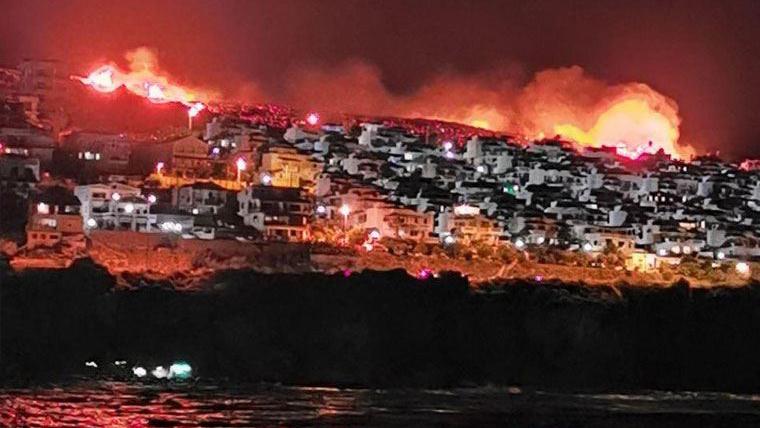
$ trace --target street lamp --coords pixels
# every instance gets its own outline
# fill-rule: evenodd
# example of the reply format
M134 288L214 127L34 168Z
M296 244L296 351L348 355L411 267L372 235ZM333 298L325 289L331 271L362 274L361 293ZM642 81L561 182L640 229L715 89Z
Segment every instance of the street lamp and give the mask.
M160 176L161 174L162 176L162 172L165 166L165 163L161 161L157 162L155 167L156 169L156 174Z
M157 198L155 194L150 194L147 199L148 200L147 213L149 216L150 214L150 210L151 206L157 202ZM150 218L146 218L146 231L150 231Z
M309 125L314 126L318 124L320 119L320 117L318 113L312 112L313 113L309 113L306 117L306 121Z
M735 269L737 273L741 275L745 275L749 274L750 270L750 267L748 263L744 262L739 262L735 265Z
M456 241L456 239L454 235L449 234L444 237L443 241L445 245L453 245Z
M196 103L192 105L191 105L189 109L188 110L188 131L192 131L193 118L197 116L201 110L202 111L205 107L204 104L200 103Z
M241 157L236 160L237 178L237 182L240 183L241 179L241 175L242 171L246 169L246 161Z
M272 182L272 176L267 173L262 173L260 177L261 184L269 186Z
M348 204L344 204L339 208L339 212L343 217L343 226L344 230L347 229L347 219L350 214L351 210L350 206Z

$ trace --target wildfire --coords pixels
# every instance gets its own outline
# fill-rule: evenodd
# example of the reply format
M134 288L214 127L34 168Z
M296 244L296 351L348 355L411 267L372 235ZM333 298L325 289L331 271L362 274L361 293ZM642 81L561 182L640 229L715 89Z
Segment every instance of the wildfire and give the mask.
M632 97L615 101L597 117L590 129L584 130L572 123L555 124L553 132L580 145L595 147L608 146L615 147L618 154L635 160L644 153L652 154L662 150L676 158L687 159L693 152L690 147L677 145L679 134L679 121L677 116L668 117L666 112L658 111L650 105L647 100L636 97Z
M646 153L654 153L661 150L678 159L687 160L696 153L690 146L680 143L678 106L674 101L645 84L633 82L612 85L588 75L581 67L575 66L539 71L526 85L497 74L472 78L446 75L434 79L415 92L407 95L394 94L386 91L377 68L361 63L351 63L334 70L309 69L295 74L282 102L296 106L307 105L324 110L434 119L461 123L492 131L503 131L529 138L560 136L582 147L614 146L618 154L634 159ZM154 54L144 47L126 54L130 65L126 71L111 63L98 67L87 76L74 78L100 92L108 93L122 87L155 103L178 102L186 106L190 118L197 116L211 96L207 93L191 90L172 81L166 74L160 72ZM320 116L312 111L304 117L304 122L312 127L320 123Z
M490 125L488 121L484 119L483 119L475 118L477 119L473 119L469 122L471 126L478 128L489 129Z
M206 106L202 103L209 99L210 95L202 91L195 91L171 82L169 77L159 71L158 64L153 52L145 48L140 48L133 51L128 52L126 56L129 61L129 70L123 70L113 63L102 65L96 68L85 77L77 76L72 76L72 79L77 80L99 92L110 93L122 87L134 94L145 98L152 102L157 103L178 102L188 107L188 115L194 117Z

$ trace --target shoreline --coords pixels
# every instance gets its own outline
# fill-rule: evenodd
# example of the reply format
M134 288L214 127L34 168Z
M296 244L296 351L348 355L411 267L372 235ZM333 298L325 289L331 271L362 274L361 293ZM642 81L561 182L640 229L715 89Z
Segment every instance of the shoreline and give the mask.
M203 241L190 241L195 247L148 247L137 245L122 245L106 244L102 241L90 246L86 252L71 256L44 250L37 257L13 256L8 258L9 268L15 272L51 269L69 269L77 260L90 259L116 277L140 277L146 280L160 282L179 280L191 288L227 270L253 270L264 274L321 273L328 275L351 272L404 270L411 276L433 274L448 271L466 276L471 288L478 289L496 284L517 281L540 283L553 283L582 284L589 287L605 286L616 287L668 287L684 281L694 288L743 287L751 284L759 278L727 274L723 281L678 274L666 278L659 272L646 273L621 269L541 263L528 259L513 259L510 263L473 257L469 260L449 257L443 254L431 255L417 254L398 256L383 252L344 254L315 253L312 245L274 242L242 243L226 241L211 248ZM346 248L333 247L338 252L347 253Z
M104 363L123 360L149 368L179 360L192 364L194 373L205 378L306 385L324 385L396 388L483 385L530 385L566 389L688 389L728 391L749 390L758 384L752 356L758 351L756 306L760 295L760 287L698 289L680 282L670 287L592 287L579 283L515 281L476 288L464 277L451 272L421 280L401 271L365 271L349 275L316 273L262 273L251 270L219 271L193 293L165 281L155 282L139 275L127 276L129 287L119 286L120 279L90 260L78 260L69 269L2 272L2 368L0 376L6 380L36 377L42 381L86 372L85 361ZM716 358L726 363L715 366Z

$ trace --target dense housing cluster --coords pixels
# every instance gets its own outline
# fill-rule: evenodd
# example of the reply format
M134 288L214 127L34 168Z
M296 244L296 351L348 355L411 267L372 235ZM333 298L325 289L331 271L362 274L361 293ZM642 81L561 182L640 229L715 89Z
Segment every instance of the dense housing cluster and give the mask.
M38 112L40 94L6 98L0 117L0 178L4 194L3 210L7 221L14 209L26 207L25 249L66 245L83 246L87 236L102 230L172 234L179 239L317 242L375 250L388 240L409 241L444 247L456 245L513 246L517 251L544 247L593 255L614 252L625 256L628 268L645 271L679 263L685 256L720 262L752 259L760 255L757 237L760 203L760 179L753 163L731 164L709 155L686 162L673 159L665 153L645 154L634 160L619 156L613 148L579 148L559 140L524 141L465 128L447 134L404 120L347 120L342 123L319 123L318 116L308 116L308 120L282 119L289 110L214 106L203 130L191 129L160 138L140 134L91 132L75 129L56 136L39 121L51 115Z

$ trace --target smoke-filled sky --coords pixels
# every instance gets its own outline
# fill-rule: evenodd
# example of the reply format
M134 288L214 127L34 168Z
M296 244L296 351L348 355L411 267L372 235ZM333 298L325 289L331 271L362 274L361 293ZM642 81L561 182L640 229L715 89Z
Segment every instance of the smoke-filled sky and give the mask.
M184 84L217 90L230 96L288 103L304 109L318 109L372 114L401 113L469 120L482 119L492 127L529 129L544 117L542 93L561 105L562 118L589 132L595 125L577 109L599 109L601 99L634 89L642 82L661 94L666 116L677 113L681 117L680 141L689 143L699 150L720 150L725 154L760 156L760 2L754 1L537 1L512 2L504 1L385 0L263 1L10 1L0 0L0 63L13 66L23 57L57 58L69 63L74 70L85 74L100 62L115 61L125 64L124 53L143 46L155 49L161 69Z

